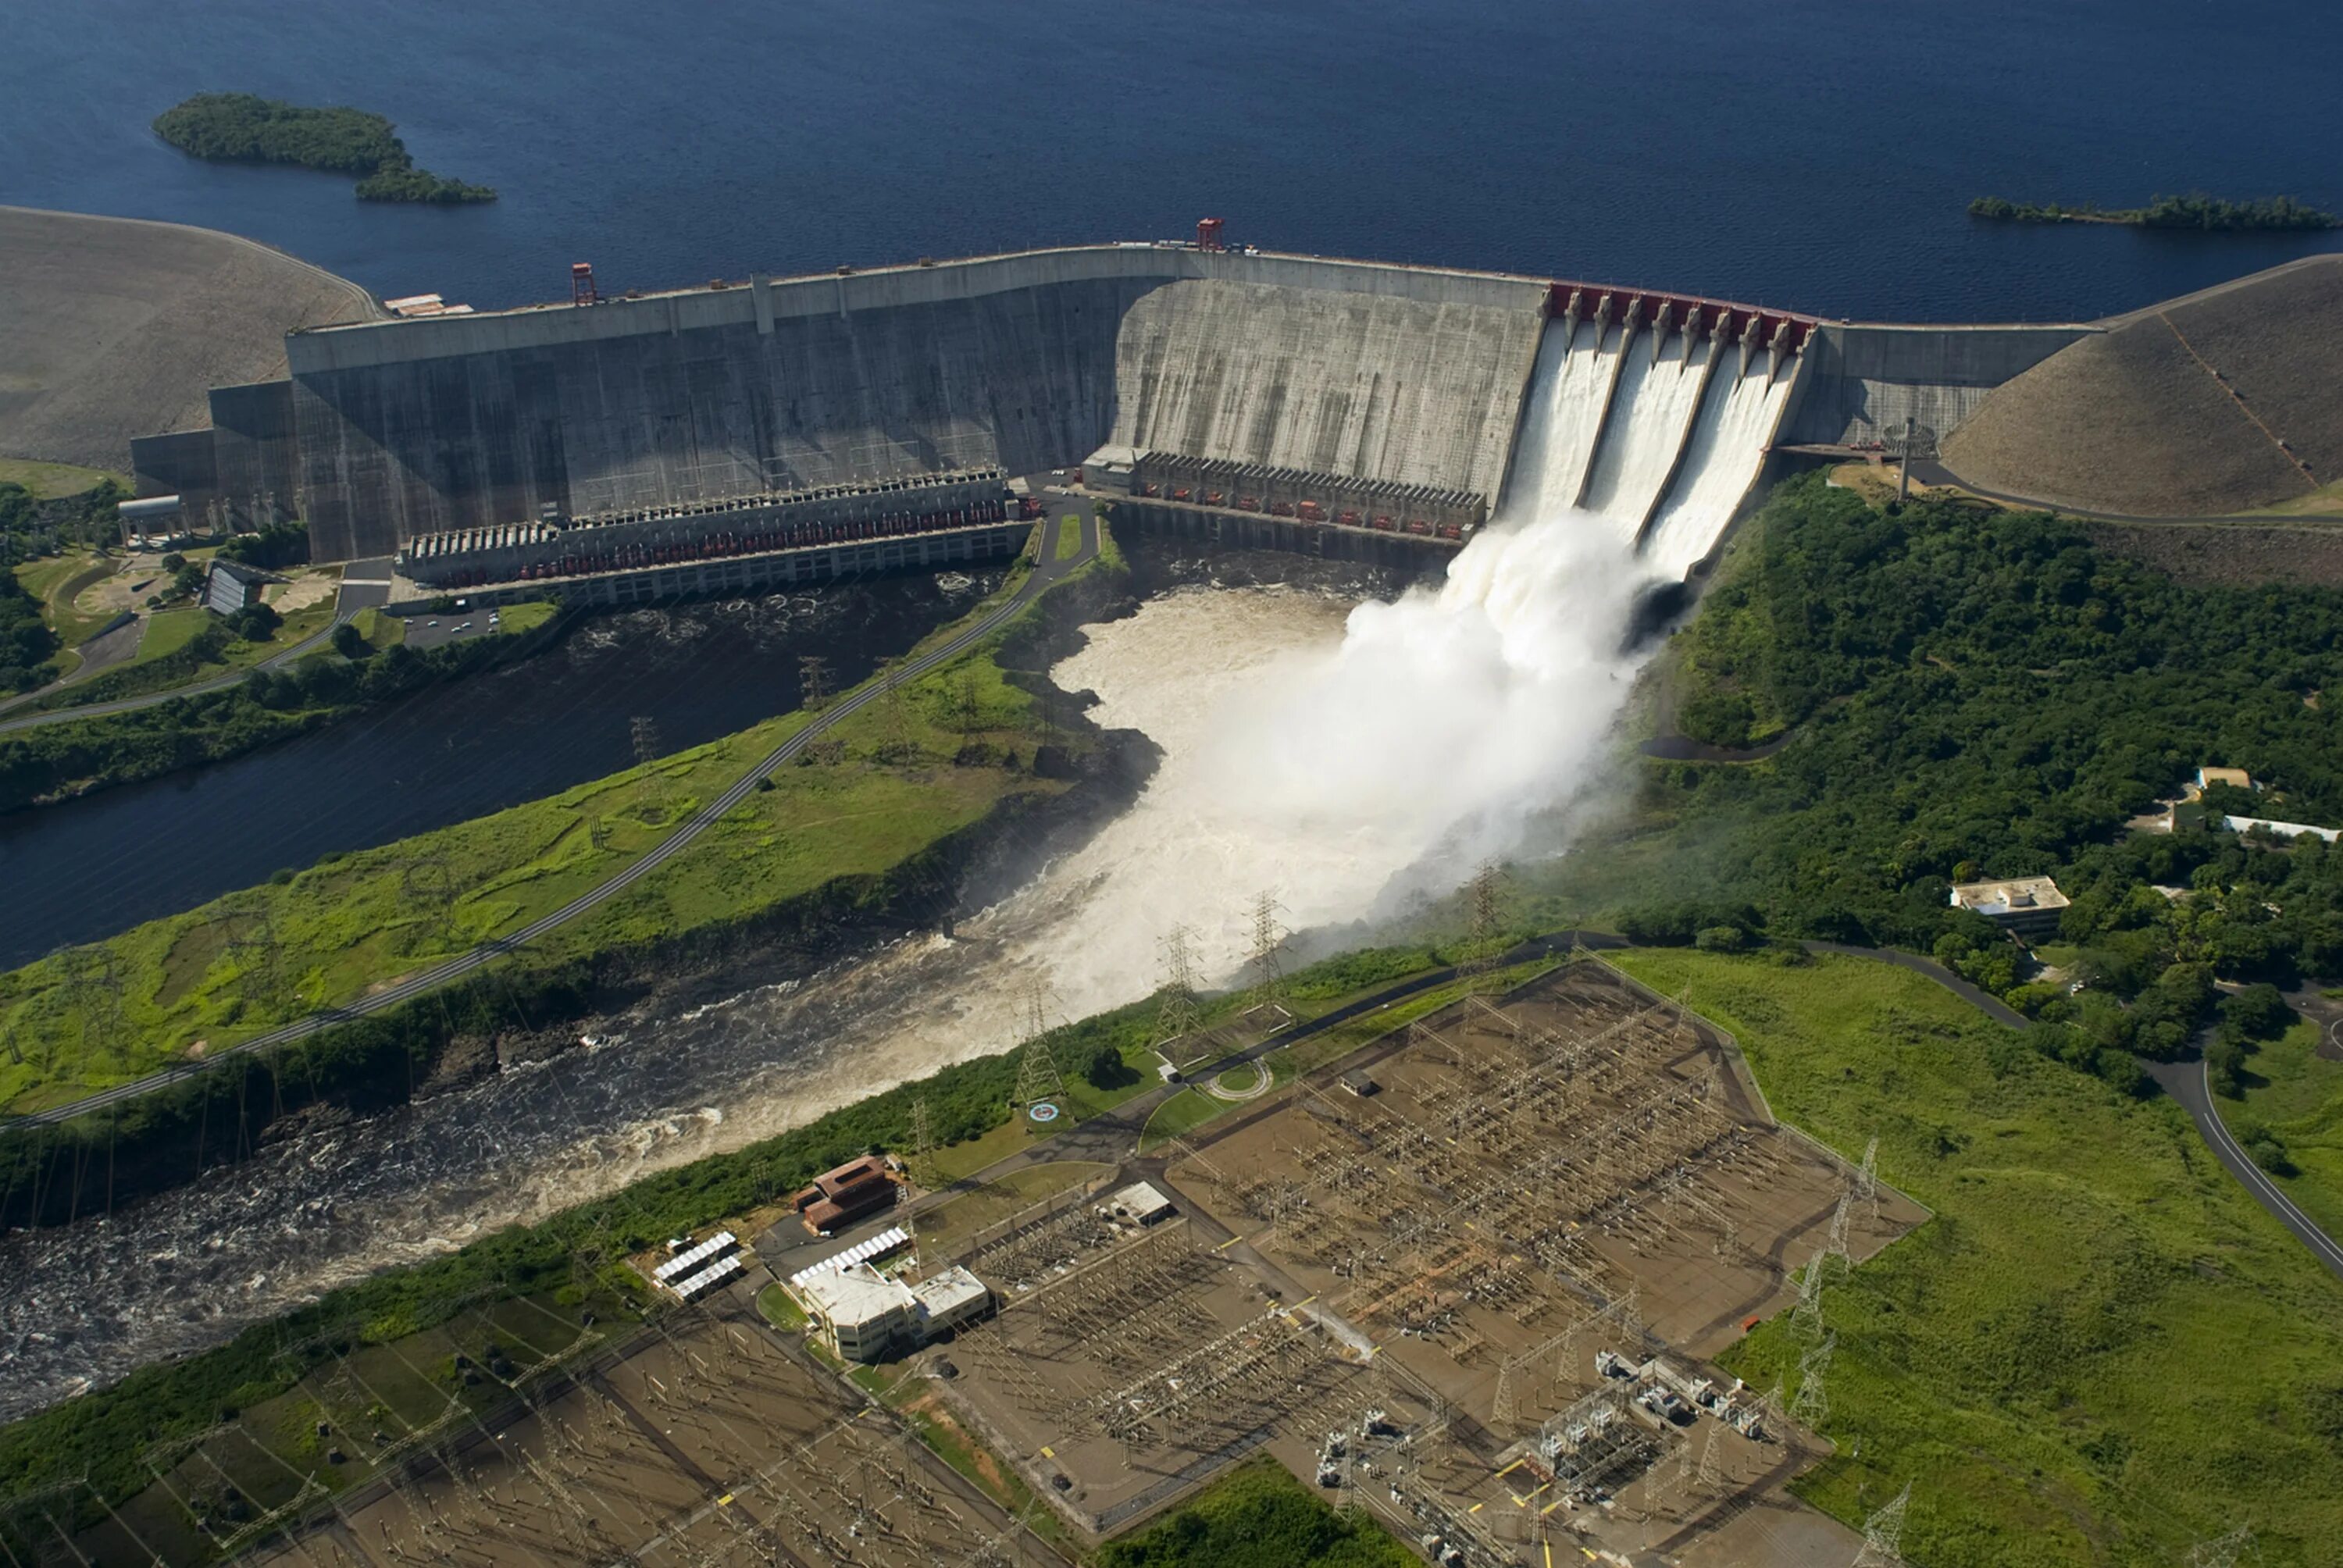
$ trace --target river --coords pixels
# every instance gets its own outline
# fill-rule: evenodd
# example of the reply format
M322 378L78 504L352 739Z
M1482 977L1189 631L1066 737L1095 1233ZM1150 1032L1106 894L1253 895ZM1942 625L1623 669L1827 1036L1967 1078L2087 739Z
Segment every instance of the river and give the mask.
M909 1078L1014 1042L1029 979L1043 984L1052 1019L1074 1018L1152 992L1161 982L1155 941L1174 920L1198 928L1206 973L1226 972L1242 951L1246 910L1259 890L1277 887L1300 919L1356 903L1358 872L1340 886L1317 884L1312 873L1332 870L1322 847L1262 837L1242 809L1222 809L1209 743L1222 703L1293 659L1320 657L1340 641L1348 599L1332 593L1280 587L1183 588L1147 601L1134 616L1091 628L1090 643L1052 670L1060 686L1097 692L1096 723L1143 731L1164 755L1135 806L948 938L918 935L800 985L750 986L712 1002L659 1002L580 1028L599 1041L414 1104L369 1122L305 1133L137 1209L55 1230L0 1237L0 1419L20 1414L150 1361L217 1343L329 1288L387 1266L441 1254L484 1232L618 1189L646 1173L757 1140Z
M539 655L413 694L327 729L229 761L0 818L0 887L43 890L41 897L0 899L0 970L23 964L58 946L96 940L261 881L278 868L306 868L325 854L372 847L556 793L632 765L631 719L655 715L660 750L669 753L733 733L799 706L800 656L822 657L834 688L863 679L881 659L903 653L937 625L960 615L1001 580L994 572L882 578L814 590L590 615Z

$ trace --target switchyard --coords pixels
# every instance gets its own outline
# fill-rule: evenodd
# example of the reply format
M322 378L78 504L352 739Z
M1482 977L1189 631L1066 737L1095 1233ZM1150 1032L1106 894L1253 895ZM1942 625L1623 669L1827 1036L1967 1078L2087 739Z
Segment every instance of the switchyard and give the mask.
M310 1530L264 1551L256 1562L340 1567L391 1563L744 1563L869 1568L926 1568L936 1563L1054 1562L1058 1559L941 1463L900 1423L787 1348L769 1328L735 1302L691 1311L641 1350L579 1374L559 1391L527 1400L502 1418L462 1425L413 1453L407 1466L344 1496Z
M1544 1563L1556 1547L1681 1568L1852 1560L1862 1539L1790 1497L1783 1484L1822 1456L1831 1351L1829 1286L1926 1215L1875 1173L1776 1123L1730 1038L1681 1005L1582 955L1509 991L1466 998L1230 1109L1189 1136L1110 1165L984 1229L921 1243L921 1202L867 1240L842 1239L790 1281L799 1300L823 1311L818 1282L860 1270L870 1289L957 1291L969 1305L870 1349L877 1382L850 1383L835 1329L808 1344L756 1312L733 1231L675 1247L659 1271L688 1302L615 1339L587 1328L524 1365L453 1362L466 1386L490 1376L515 1392L494 1409L438 1376L433 1408L377 1391L355 1355L313 1393L336 1491L214 1442L153 1461L178 1506L228 1483L266 1515L198 1526L284 1564L665 1563L892 1565L1062 1562L1067 1533L1080 1545L1134 1529L1249 1454L1267 1452L1333 1505L1371 1515L1432 1563L1481 1568ZM1796 1398L1741 1383L1713 1360L1760 1317L1785 1312L1803 1365ZM134 1510L76 1543L89 1562L137 1553L161 1512ZM919 1428L969 1443L980 1488L918 1439ZM714 1259L734 1265L704 1292L684 1286Z
M1768 1542L1831 1537L1838 1527L1788 1501L1778 1485L1823 1452L1771 1391L1745 1387L1709 1362L1759 1316L1788 1309L1826 1363L1824 1289L1843 1271L1919 1221L1926 1212L1855 1164L1775 1122L1727 1036L1595 961L1578 961L1502 996L1473 995L1147 1159L971 1237L953 1254L1000 1293L1001 1312L929 1357L936 1389L1073 1524L1094 1536L1125 1529L1251 1451L1265 1449L1340 1505L1364 1508L1436 1562L1495 1565L1535 1562L1547 1541L1695 1562L1729 1527L1743 1562L1768 1562ZM1152 1180L1176 1214L1151 1226L1119 1218L1101 1195L1132 1173Z

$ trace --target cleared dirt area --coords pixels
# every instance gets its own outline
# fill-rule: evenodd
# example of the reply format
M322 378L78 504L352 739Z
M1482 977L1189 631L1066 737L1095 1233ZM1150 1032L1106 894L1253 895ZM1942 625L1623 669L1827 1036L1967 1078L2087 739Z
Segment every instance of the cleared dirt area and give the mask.
M1943 446L1944 466L1976 487L2075 508L2145 518L2215 517L2290 502L2343 478L2343 255L2306 259L2139 313L2064 349L1993 392Z
M236 236L183 226L0 206L0 342L8 346L0 371L0 455L125 471L131 437L206 426L209 387L272 379L287 374L282 337L296 327L369 318L380 312L364 288Z
M1920 1221L1926 1211L1773 1119L1728 1039L1599 963L1582 960L1494 999L1472 996L1118 1172L1155 1181L1178 1211L1150 1230L1111 1220L1079 1191L1037 1205L960 1249L960 1258L998 1292L1001 1311L927 1361L934 1388L1078 1528L1093 1536L1126 1528L1250 1451L1264 1447L1308 1483L1377 1513L1403 1540L1435 1536L1483 1568L1540 1561L1548 1543L1673 1562L1788 1562L1845 1533L1779 1490L1822 1452L1775 1405L1708 1362L1755 1317L1796 1305L1799 1268L1844 1269ZM1737 1557L1720 1557L1710 1535L1731 1527Z

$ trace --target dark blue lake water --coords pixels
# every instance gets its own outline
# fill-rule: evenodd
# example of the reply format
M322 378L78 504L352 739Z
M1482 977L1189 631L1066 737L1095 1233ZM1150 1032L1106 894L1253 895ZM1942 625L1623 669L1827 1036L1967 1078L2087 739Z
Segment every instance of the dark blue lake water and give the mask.
M1982 226L1963 211L1975 194L2124 205L2177 188L2239 196L2284 193L2343 208L2343 136L2334 115L2333 62L2343 54L2343 8L2289 0L1990 0L1879 8L1831 0L1562 0L1530 5L1403 0L715 0L669 7L626 0L14 0L0 49L0 201L207 224L267 240L387 294L431 290L486 307L564 295L570 261L593 260L606 289L1187 230L1200 214L1225 215L1233 237L1280 248L1527 271L1691 290L1853 317L1927 319L2091 317L2343 243L2343 237L2219 237ZM187 93L222 88L367 107L392 116L421 165L502 190L496 206L451 211L357 204L346 179L193 163L155 140L147 121Z

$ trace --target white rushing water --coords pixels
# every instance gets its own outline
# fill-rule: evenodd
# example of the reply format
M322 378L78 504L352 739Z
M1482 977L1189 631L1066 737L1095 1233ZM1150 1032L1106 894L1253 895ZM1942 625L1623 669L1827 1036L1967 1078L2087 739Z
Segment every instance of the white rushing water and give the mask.
M1633 337L1585 491L1585 508L1623 528L1631 546L1667 483L1699 403L1711 347L1706 339L1694 344L1679 333L1667 338L1654 357L1647 332Z
M1543 339L1527 400L1527 407L1508 482L1515 493L1539 496L1555 514L1575 505L1594 457L1624 336L1615 326L1604 334L1593 322L1580 322L1573 333L1551 325Z
M1098 693L1097 722L1146 732L1163 759L1132 808L949 938L920 936L802 983L757 985L708 1005L657 1004L594 1027L598 1042L352 1126L308 1131L133 1211L0 1241L0 1418L20 1413L162 1356L196 1350L381 1267L441 1254L482 1233L619 1189L645 1174L765 1137L895 1083L1012 1042L1031 980L1045 984L1053 1017L1071 1019L1151 994L1161 981L1160 940L1176 923L1195 930L1205 972L1231 975L1247 947L1251 900L1271 890L1294 929L1349 922L1453 890L1483 857L1549 850L1568 840L1642 656L1623 647L1638 590L1704 551L1748 480L1781 403L1760 366L1712 397L1644 557L1634 552L1635 522L1575 511L1600 424L1634 449L1608 494L1656 493L1677 448L1694 415L1701 366L1676 349L1652 372L1647 341L1594 346L1591 326L1541 356L1513 477L1498 517L1454 558L1442 583L1358 606L1294 588L1184 588L1102 627L1051 673L1060 686ZM1645 365L1603 420L1612 364L1624 350Z
M1770 376L1767 354L1755 354L1746 373L1737 373L1737 349L1727 348L1728 357L1715 372L1681 469L1666 500L1647 528L1643 554L1657 575L1678 580L1713 548L1755 479L1789 392L1790 377Z

